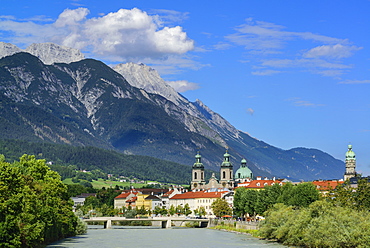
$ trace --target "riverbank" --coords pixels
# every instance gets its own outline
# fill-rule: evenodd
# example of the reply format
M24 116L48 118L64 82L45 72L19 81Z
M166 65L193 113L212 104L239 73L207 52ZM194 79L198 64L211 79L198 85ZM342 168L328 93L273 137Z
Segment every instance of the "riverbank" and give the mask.
M245 229L237 228L226 225L218 225L216 226L208 228L210 229L219 230L229 232L240 234L248 234L253 236L254 237L259 238L258 233L260 231L251 229Z

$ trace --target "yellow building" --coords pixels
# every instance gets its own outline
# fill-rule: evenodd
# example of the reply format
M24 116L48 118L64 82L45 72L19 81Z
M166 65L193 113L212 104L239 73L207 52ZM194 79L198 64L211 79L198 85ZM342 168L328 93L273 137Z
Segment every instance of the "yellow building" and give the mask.
M139 209L143 207L147 210L151 210L152 202L149 198L148 200L145 199L149 196L146 194L139 193L135 196L137 197L136 203L136 207Z

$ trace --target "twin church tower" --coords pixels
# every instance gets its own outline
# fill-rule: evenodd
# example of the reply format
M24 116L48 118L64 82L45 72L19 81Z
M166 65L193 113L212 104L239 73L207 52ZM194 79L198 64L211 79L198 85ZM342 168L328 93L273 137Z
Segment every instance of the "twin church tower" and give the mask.
M220 179L218 180L213 173L207 184L205 180L204 166L201 161L201 156L198 152L195 158L196 160L192 168L192 174L191 189L194 190L200 189L198 190L217 188L224 188L233 189L235 186L235 181L241 181L245 179L253 179L253 174L250 169L246 165L246 161L244 158L241 162L241 167L237 171L235 175L235 180L234 177L233 166L230 160L230 154L226 151L223 157L223 161L220 167Z

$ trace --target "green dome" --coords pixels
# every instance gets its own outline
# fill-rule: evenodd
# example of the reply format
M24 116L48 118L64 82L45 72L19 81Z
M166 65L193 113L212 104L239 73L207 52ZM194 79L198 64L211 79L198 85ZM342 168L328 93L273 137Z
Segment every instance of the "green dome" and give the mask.
M243 158L241 161L241 167L236 171L235 175L235 179L242 179L249 178L253 178L253 174L251 170L246 166L247 161Z
M235 179L242 179L249 178L253 178L253 174L251 170L247 167L241 167L236 171L235 175Z
M356 158L355 159L355 154L352 150L352 145L348 145L348 150L345 155L346 156L346 160L351 160L351 159L355 160Z

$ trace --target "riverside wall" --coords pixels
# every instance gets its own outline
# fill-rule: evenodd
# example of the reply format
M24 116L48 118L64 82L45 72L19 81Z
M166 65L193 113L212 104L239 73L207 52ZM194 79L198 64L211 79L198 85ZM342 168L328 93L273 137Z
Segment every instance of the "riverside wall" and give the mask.
M224 219L226 220L220 219L210 219L209 226L209 227L213 227L219 225L225 225L234 227L238 229L255 230L259 229L258 228L258 225L259 223L255 221L244 221L230 220Z

